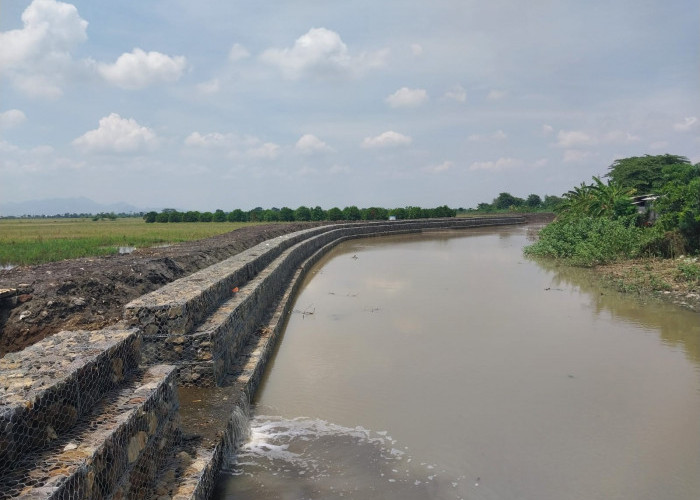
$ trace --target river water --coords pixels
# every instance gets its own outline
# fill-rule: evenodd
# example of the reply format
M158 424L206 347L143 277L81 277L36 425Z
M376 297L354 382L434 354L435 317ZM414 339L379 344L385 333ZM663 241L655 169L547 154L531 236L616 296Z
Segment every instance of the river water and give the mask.
M666 304L646 303L596 287L586 272L540 264L523 258L522 249L528 242L528 228L514 227L354 240L337 246L311 272L298 296L294 311L252 407L250 439L220 475L215 498L239 499L530 499L534 500L647 499L697 500L700 496L700 323L698 315Z

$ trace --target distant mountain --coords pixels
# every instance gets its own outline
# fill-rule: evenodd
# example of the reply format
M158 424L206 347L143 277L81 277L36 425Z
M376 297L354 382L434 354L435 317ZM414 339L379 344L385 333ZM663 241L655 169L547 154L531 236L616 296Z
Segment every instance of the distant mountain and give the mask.
M21 202L0 203L0 216L44 215L73 214L95 214L105 212L124 213L139 212L143 210L132 205L122 202L110 204L102 204L85 197L79 197L77 198L60 198L36 200L32 200Z

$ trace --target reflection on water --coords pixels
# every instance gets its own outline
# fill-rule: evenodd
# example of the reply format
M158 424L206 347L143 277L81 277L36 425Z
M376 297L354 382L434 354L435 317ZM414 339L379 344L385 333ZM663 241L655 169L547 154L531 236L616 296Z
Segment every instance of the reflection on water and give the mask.
M283 338L257 396L252 440L220 480L216 498L354 498L585 499L596 498L697 500L700 496L700 365L698 354L698 315L666 304L641 304L628 297L596 288L584 273L544 267L521 256L528 228L515 227L355 240L338 246L322 260L303 286Z
M641 303L633 297L608 289L601 288L598 283L598 277L586 269L567 267L553 261L537 260L538 265L553 273L552 281L553 286L560 287L579 288L591 298L591 306L597 315L608 314L621 321L631 322L645 328L656 330L664 343L681 348L693 362L700 364L700 319L697 314L679 310L673 306L652 298Z

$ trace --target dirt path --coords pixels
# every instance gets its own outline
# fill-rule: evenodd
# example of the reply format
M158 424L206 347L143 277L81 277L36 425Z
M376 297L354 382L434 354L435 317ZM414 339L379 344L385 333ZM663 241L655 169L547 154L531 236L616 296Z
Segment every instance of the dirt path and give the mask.
M9 352L15 352L61 330L98 329L119 321L125 304L139 296L154 290L170 282L227 258L270 238L316 225L312 223L290 223L252 226L214 237L164 248L139 249L131 254L61 261L37 266L19 267L9 270L0 271L0 289L17 289L19 296L0 300L0 357Z

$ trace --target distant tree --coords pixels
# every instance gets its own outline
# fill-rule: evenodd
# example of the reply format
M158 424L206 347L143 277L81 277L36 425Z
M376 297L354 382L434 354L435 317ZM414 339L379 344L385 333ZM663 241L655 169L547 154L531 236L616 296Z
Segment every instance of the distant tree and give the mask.
M444 218L456 217L457 213L457 210L451 209L446 204L442 206L436 207L433 211L433 217Z
M276 222L280 220L280 212L279 210L269 209L270 210L265 210L263 213L263 220L267 222Z
M304 206L300 206L295 210L294 215L294 219L297 221L310 221L311 219L311 211L308 207Z
M256 207L248 212L248 220L251 222L258 222L263 220L263 216L264 210L262 207Z
M294 211L290 208L285 206L280 209L279 215L279 219L282 221L290 222L295 220L294 217Z
M314 221L322 221L326 219L327 215L327 213L319 206L315 206L311 211L311 220Z
M147 223L155 223L158 215L158 213L154 211L151 211L146 213L143 217L144 221Z
M168 222L174 223L178 223L183 221L183 215L182 213L177 211L173 211L173 212L168 213Z
M494 207L499 210L507 210L513 207L517 208L525 203L525 200L514 196L506 192L501 192L498 196L493 202Z
M394 215L395 216L397 220L401 220L409 218L406 209L402 207L399 207L392 210L391 209L390 215Z
M483 202L477 205L477 211L488 212L492 212L495 208L492 204Z
M200 217L200 213L197 211L188 211L184 213L183 218L183 222L199 222Z
M353 205L354 206L348 206L343 209L343 218L346 220L361 220L361 213L358 207Z
M542 201L539 195L535 194L530 194L526 200L525 203L527 207L534 209L538 208L542 205Z
M420 219L422 216L422 211L421 207L413 206L408 206L405 208L406 212L406 218L409 219Z
M388 217L388 212L386 209L379 207L370 207L361 210L361 216L363 220L386 220Z
M200 222L212 222L213 218L213 214L214 213L206 211L208 212L202 212L200 215Z
M171 215L167 212L162 212L157 214L156 218L156 222L161 223L165 223L169 222L169 215Z
M615 160L612 165L608 166L609 171L605 176L609 178L614 182L625 188L630 188L635 189L638 194L650 194L659 189L664 183L664 169L670 167L683 168L691 163L686 157L667 154L654 156L646 155L642 157L632 157Z
M229 213L227 218L229 222L245 222L247 219L246 213L244 212L240 209L234 209L233 211Z
M225 222L227 219L226 213L222 210L218 209L214 212L213 217L213 221L216 222Z
M555 211L558 206L563 200L561 197L551 195L545 195L542 207L547 210Z
M332 207L328 212L328 220L332 221L336 221L343 220L343 212L337 207Z

